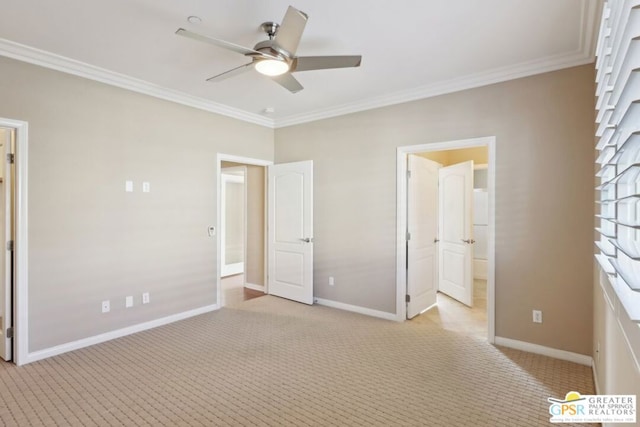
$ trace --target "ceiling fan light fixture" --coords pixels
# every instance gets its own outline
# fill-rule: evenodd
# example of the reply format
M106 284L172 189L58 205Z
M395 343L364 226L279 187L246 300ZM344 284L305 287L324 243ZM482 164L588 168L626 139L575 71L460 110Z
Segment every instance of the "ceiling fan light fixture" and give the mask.
M281 75L289 71L289 65L286 61L282 60L270 59L262 59L257 61L255 65L255 69L260 73L272 77Z

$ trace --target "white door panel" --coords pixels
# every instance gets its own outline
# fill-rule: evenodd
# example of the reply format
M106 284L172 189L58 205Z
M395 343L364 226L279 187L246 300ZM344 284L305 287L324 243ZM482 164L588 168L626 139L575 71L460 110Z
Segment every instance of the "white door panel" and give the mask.
M313 161L299 162L273 165L269 167L269 193L268 268L269 273L268 288L270 294L308 304L313 304L313 178Z
M442 165L430 160L414 155L408 155L408 162L410 174L408 179L407 218L408 233L410 237L407 243L407 294L409 298L407 305L407 318L412 318L436 304L438 280L437 247L438 217L438 170Z
M470 161L439 169L440 184L439 189L440 211L439 228L440 232L439 257L439 271L440 275L439 290L457 300L469 306L473 305L473 276L472 272L473 258L473 162Z

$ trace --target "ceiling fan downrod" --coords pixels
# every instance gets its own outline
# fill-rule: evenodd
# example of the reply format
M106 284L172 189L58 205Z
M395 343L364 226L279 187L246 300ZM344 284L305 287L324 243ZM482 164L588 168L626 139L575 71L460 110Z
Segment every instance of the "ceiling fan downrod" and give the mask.
M274 22L269 21L261 24L261 29L266 33L269 38L269 40L273 40L280 26L279 24Z

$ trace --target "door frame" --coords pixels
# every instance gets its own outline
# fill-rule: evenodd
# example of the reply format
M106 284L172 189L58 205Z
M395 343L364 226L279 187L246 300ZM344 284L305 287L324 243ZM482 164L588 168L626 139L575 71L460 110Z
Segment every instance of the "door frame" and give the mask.
M396 233L397 253L396 266L396 321L406 321L406 302L407 280L406 259L407 255L406 242L407 218L407 159L409 154L487 146L488 152L488 178L487 187L489 203L488 234L487 280L487 310L488 342L492 344L495 342L495 178L496 140L495 136L429 143L409 146L401 146L397 148L397 205L396 220L397 228Z
M222 181L221 177L222 171L222 162L224 161L244 164L249 165L266 167L273 165L273 161L240 156L221 153L217 153L216 160L216 231L215 235L216 239L216 306L221 307L222 296L221 283L221 189ZM265 294L268 293L267 268L267 250L266 225L268 205L268 201L266 197L268 185L267 179L265 179L265 210L264 214L265 220L265 226L264 271L263 281Z
M17 365L22 365L29 362L28 335L28 226L28 122L10 119L0 117L0 127L12 129L15 131L15 201L14 260L13 325L14 331L13 354L12 361Z

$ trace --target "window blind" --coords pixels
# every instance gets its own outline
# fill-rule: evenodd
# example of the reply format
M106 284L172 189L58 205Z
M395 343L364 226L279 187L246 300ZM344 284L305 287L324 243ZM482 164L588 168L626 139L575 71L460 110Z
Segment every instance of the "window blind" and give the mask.
M597 249L596 259L608 278L619 299L632 321L640 323L640 0L608 0L604 6L596 53L596 111L597 164L598 198L597 230L599 237L595 242Z

